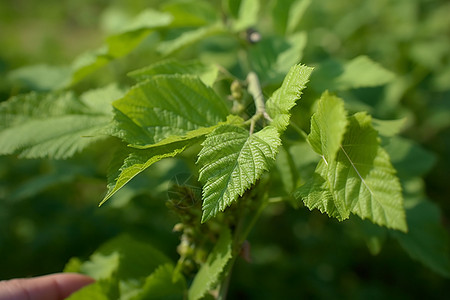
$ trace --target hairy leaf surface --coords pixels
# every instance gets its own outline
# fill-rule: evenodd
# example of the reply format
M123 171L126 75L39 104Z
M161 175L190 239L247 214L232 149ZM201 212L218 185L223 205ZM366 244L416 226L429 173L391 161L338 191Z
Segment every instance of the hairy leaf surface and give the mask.
M204 222L226 208L240 196L258 180L264 171L268 169L270 165L275 159L278 148L281 144L280 138L276 128L269 126L256 133L250 135L247 129L232 125L222 125L209 134L203 144L203 147L199 154L197 163L201 166L199 180L204 184L203 191L203 211L202 222Z
M371 118L363 113L359 113L349 118L349 126L346 132L339 150L334 161L321 160L312 179L297 191L296 196L303 199L305 205L311 209L315 208L341 220L348 218L350 213L354 213L364 219L369 219L374 223L403 231L407 230L400 183L390 162L389 156L384 149L380 147L377 135L371 124Z
M214 126L221 121L225 121L228 111L226 105L213 90L196 77L180 75L160 75L139 84L134 87L121 99L112 103L116 109L115 119L116 123L116 130L114 134L134 146L141 148L150 147L159 142L165 144L164 140L168 138L177 140L184 137L191 131L200 130L194 137L204 133L201 128Z
M313 68L307 67L303 65L295 65L290 69L283 82L281 87L273 93L273 94L266 104L266 111L272 119L271 125L277 128L281 133L285 130L289 124L290 116L290 110L295 106L296 102L300 97L303 89L305 88L311 74Z
M114 87L109 87L97 90L97 97L90 102L88 94L82 95L81 100L70 93L46 94L32 93L18 96L0 104L0 154L11 154L18 153L22 157L30 158L45 157L58 159L70 157L93 143L106 137L98 135L108 126L112 119L111 102L121 96L122 92Z

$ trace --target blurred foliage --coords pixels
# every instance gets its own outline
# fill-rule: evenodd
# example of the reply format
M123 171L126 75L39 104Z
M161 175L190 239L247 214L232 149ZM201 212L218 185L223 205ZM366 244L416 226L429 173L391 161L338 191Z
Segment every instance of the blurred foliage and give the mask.
M259 30L279 35L298 33L294 49L303 50L302 63L317 66L317 72L323 72L336 79L353 59L362 55L369 57L392 72L380 76L393 76L394 80L385 87L342 89L336 88L336 93L345 99L349 111L366 110L379 119L406 119L401 133L415 143L396 140L387 149L404 182L406 202L415 214L428 214L441 218L448 234L450 227L450 186L447 182L450 168L450 17L450 3L445 0L389 0L313 1L273 0L268 2L258 24ZM176 260L175 248L180 238L170 231L177 220L166 209L167 189L172 177L193 168L181 159L165 160L153 166L112 197L110 203L99 209L96 205L105 193L105 177L110 157L93 147L67 161L39 160L20 160L13 156L0 157L0 279L37 275L61 270L72 256L87 258L102 242L122 232L132 232ZM278 204L265 211L250 237L252 264L238 259L231 282L230 298L262 299L305 298L333 299L348 298L444 299L450 291L450 281L418 263L414 263L386 231L355 218L341 223L315 211L295 210L285 204ZM0 101L34 88L10 75L13 70L32 64L65 65L83 52L100 46L107 35L111 34L146 7L171 7L163 1L106 1L102 0L38 1L7 0L0 3ZM147 64L160 55L154 48L153 37L149 36L130 54L107 65L90 75L90 81L76 84L74 90L81 91L113 81L126 85L130 80L122 74ZM233 42L224 38L218 51L203 54L205 59L218 61L240 77L240 67L232 64L228 50L233 48ZM306 90L306 99L313 99L321 93L320 81ZM442 209L442 217L434 207L423 207L420 200L430 199ZM254 48L255 64L271 55ZM286 70L263 76L268 86ZM238 1L229 0L230 10L237 16ZM305 128L305 121L298 116L295 122ZM287 48L282 42L274 51L280 52ZM289 14L296 14L295 21L286 22ZM105 147L113 146L111 140L103 142ZM189 50L179 56L189 57ZM277 64L268 58L267 63Z

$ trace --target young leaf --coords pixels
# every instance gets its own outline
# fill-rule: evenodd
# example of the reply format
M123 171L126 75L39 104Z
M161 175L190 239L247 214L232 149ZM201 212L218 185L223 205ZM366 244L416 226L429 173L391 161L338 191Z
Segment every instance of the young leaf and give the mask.
M258 132L250 135L247 129L232 125L222 125L209 134L203 144L203 147L198 156L197 163L201 166L199 180L204 184L203 191L203 211L202 222L204 222L226 208L240 196L258 180L262 174L264 170L268 170L269 166L275 159L278 148L281 144L280 138L276 128L268 126Z
M130 72L128 75L134 78L139 81L142 81L150 78L156 75L167 74L176 74L195 75L199 77L207 86L212 86L217 77L218 73L218 67L214 65L210 64L206 64L196 60L194 61L180 61L173 59L169 59L161 62L158 62L147 67Z
M63 87L67 84L70 79L71 73L71 69L66 66L52 66L39 64L37 65L27 66L16 69L12 71L7 74L7 78L14 83L24 87L31 90L38 91L46 91L57 90Z
M347 124L347 117L343 101L338 97L331 95L326 91L321 97L318 103L318 108L316 113L311 117L311 131L308 137L308 141L314 150L315 151L322 156L326 163L330 163L334 161L341 144Z
M164 158L173 157L184 151L193 141L182 141L144 150L133 149L126 158L120 168L111 170L108 176L108 190L106 195L99 205L101 205L107 201L111 197L121 188L137 175L149 167L154 163L159 161Z
M111 134L119 137L134 146L141 147L150 147L154 144L172 136L184 137L189 131L200 130L200 133L193 135L204 134L201 128L214 126L218 123L225 120L229 110L222 99L215 93L213 89L204 85L202 81L196 77L184 75L160 75L152 78L135 86L121 99L112 103L116 109L115 119L116 123L115 131Z
M221 274L229 261L232 257L232 238L229 229L225 227L222 231L220 237L211 253L209 254L207 259L198 272L193 281L188 293L188 299L193 300L201 299L207 292L213 288L219 279Z
M350 213L358 214L363 219L368 218L374 223L403 231L407 230L400 183L390 162L388 154L379 145L377 134L371 124L371 118L363 113L359 113L349 118L349 125L339 150L334 161L328 161L323 160L319 163L313 178L306 184L297 190L296 197L303 198L304 204L311 209L316 208L340 220L347 219Z
M71 93L40 94L32 93L15 97L0 104L0 154L8 154L19 153L21 157L31 158L46 157L58 159L67 158L82 150L94 142L106 138L97 134L108 126L112 118L112 113L110 103L122 94L119 90L100 91L101 97L92 100L92 103L77 98ZM100 102L105 108L101 111L93 110Z
M305 88L313 69L303 65L295 65L290 69L283 82L281 87L273 93L273 94L266 104L266 111L272 119L271 125L277 128L281 133L285 130L289 124L290 116L290 110L295 106L296 102L300 97L303 89Z

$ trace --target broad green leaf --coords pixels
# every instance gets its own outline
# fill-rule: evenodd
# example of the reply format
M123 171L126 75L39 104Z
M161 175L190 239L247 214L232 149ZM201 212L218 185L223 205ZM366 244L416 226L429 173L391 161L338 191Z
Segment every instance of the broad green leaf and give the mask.
M156 75L167 74L186 74L199 76L199 78L208 86L212 86L217 77L218 73L218 67L214 65L210 64L206 64L196 60L194 61L180 61L172 59L161 61L144 68L136 70L128 74L130 76L134 78L139 81L142 81L150 78Z
M318 103L317 112L311 117L311 131L308 137L308 141L314 150L315 151L322 156L326 164L334 162L336 155L339 150L347 125L347 118L343 100L326 92L321 97Z
M179 273L175 273L173 265L169 264L165 264L158 267L151 275L147 277L144 284L139 292L136 296L131 298L133 300L152 300L150 299L173 300L177 299L184 300L184 294L187 289L186 283L184 277Z
M189 31L185 32L178 37L172 40L167 41L160 43L157 49L163 56L167 56L177 51L194 44L199 42L211 36L217 35L224 32L223 24L219 23L218 23L204 27L202 27Z
M442 224L441 215L439 209L436 205L429 201L424 200L417 203L411 207L407 208L406 212L407 214L408 230L407 234L396 231L391 232L399 242L406 252L413 258L421 262L443 276L450 277L450 242L447 231Z
M303 65L295 65L290 69L283 82L281 87L273 93L273 94L266 104L266 111L272 119L271 125L277 128L281 133L285 130L289 124L290 116L290 111L295 105L297 100L300 98L302 91L305 87L313 68L307 67Z
M116 131L112 134L121 138L130 144L139 147L147 147L171 137L183 137L191 131L201 130L194 135L203 134L201 128L214 126L218 123L225 120L229 110L222 99L216 94L212 88L207 87L199 78L185 75L161 75L152 78L135 86L121 99L112 103L116 109L115 119L116 123Z
M370 116L363 113L359 113L349 118L349 125L339 150L334 161L328 162L321 160L312 179L306 184L298 189L296 193L296 198L302 198L306 206L312 209L317 208L321 211L340 220L347 219L350 213L356 214L363 219L368 219L377 224L403 231L407 230L400 183L390 162L389 157L385 150L380 147L376 131L372 128Z
M383 67L366 56L359 56L348 62L342 63L335 61L329 61L321 65L314 73L311 79L311 84L314 89L321 92L325 90L336 91L349 90L349 89L378 86L386 84L392 81L396 77L393 73L383 68Z
M252 69L257 73L262 84L278 84L282 81L284 77L289 71L290 67L298 63L301 59L303 55L303 50L306 45L307 36L305 32L301 32L290 36L289 38L271 37L263 39L249 50L249 59Z
M247 129L232 125L222 125L209 134L203 143L203 147L198 156L197 164L200 164L200 173L199 180L204 184L203 189L203 211L202 222L204 222L226 208L255 183L275 159L277 150L281 143L279 135L275 127L268 126L256 133L250 135Z
M238 17L236 21L233 25L233 29L236 31L240 31L245 30L257 24L260 7L260 0L241 0L239 10Z
M79 99L71 93L40 94L32 93L15 97L0 104L0 154L12 154L17 153L26 158L48 157L57 159L66 158L71 156L97 141L106 138L97 134L110 125L112 116L110 103L122 94L119 90L114 91L106 91L104 95L92 100L92 103ZM100 104L105 106L100 112L94 108Z
M157 162L164 158L173 157L184 151L193 141L182 141L180 142L176 142L169 144L144 150L132 149L123 162L123 164L117 169L113 168L108 175L108 190L106 195L99 205L101 205L105 202L132 179L137 175L142 172L156 162Z
M232 239L231 234L228 228L224 228L221 233L220 237L212 251L208 256L207 260L201 267L194 279L188 293L188 299L193 300L201 299L207 292L214 288L226 266L232 257Z

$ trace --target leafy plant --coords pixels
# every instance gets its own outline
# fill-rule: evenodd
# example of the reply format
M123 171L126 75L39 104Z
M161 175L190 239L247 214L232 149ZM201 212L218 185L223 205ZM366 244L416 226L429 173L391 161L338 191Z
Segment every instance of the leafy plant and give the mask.
M153 246L126 235L119 236L103 245L85 262L75 258L67 264L66 271L82 272L96 278L97 282L72 295L70 299L223 299L227 296L232 268L240 256L247 258L249 234L264 213L280 203L301 209L317 210L341 221L351 218L370 221L354 221L363 230L371 252L377 253L387 235L398 240L409 254L443 276L450 276L448 242L436 205L424 198L422 188L416 189L413 183L428 169L410 170L406 149L421 151L412 141L397 136L404 125L403 119L380 120L359 109L366 106L354 98L358 90L395 84L397 76L366 56L358 56L347 61L329 60L319 62L313 67L301 63L309 32L300 31L299 23L311 1L272 1L273 10L264 9L259 0L225 1L172 1L154 9L145 10L106 38L104 45L97 50L84 53L69 66L31 66L9 73L9 79L35 91L16 95L0 104L0 155L17 155L21 158L58 159L78 158L83 151L95 157L109 155L111 160L107 176L107 191L100 205L110 201L119 203L120 193L144 172L158 162L183 160L188 167L187 180L172 180L168 188L166 206L179 220L173 229L181 234L177 262ZM126 66L124 71L97 79L106 72L105 66L121 62ZM42 73L48 74L57 80L42 80ZM125 73L136 82L130 85ZM146 188L150 193L154 187L149 183Z

